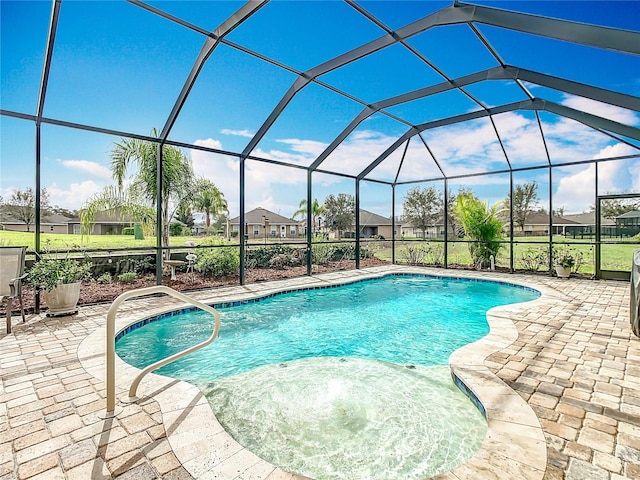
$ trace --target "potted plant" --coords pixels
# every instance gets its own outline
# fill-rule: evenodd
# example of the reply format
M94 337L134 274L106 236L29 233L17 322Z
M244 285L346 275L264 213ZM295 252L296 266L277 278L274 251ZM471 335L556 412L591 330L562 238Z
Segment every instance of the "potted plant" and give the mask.
M575 265L576 261L574 256L570 252L566 251L558 252L555 262L555 267L556 273L559 278L569 278L572 269Z
M79 297L81 281L91 277L92 263L84 260L78 260L66 257L62 258L54 257L44 258L40 257L33 265L27 273L26 283L34 288L42 291L44 299L49 309L48 316L68 315L78 312L76 307Z

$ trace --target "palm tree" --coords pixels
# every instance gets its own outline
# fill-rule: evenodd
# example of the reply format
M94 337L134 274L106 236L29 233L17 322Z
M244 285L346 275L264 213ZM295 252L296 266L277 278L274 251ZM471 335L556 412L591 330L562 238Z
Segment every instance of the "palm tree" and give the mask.
M324 206L319 204L318 200L314 199L311 206L312 227L311 230L314 236L316 232L316 221L317 217L323 214L325 210ZM304 199L300 201L298 210L294 212L292 218L296 219L296 216L307 216L307 201L308 200Z
M194 197L193 201L195 208L205 213L205 224L208 229L211 224L211 216L228 210L228 205L222 192L218 189L214 183L206 179L200 179L197 183L196 188L197 192Z
M84 233L88 232L98 212L119 210L122 215L128 215L146 224L152 224L155 217L153 213L157 198L157 165L158 145L154 142L135 139L122 139L120 143L116 143L110 154L112 175L117 184L116 188L108 186L88 201L82 209L81 218ZM165 145L162 152L162 188L160 202L162 224L158 229L161 235L161 245L166 248L169 244L169 222L181 202L186 200L190 201L195 192L193 186L196 182L193 170L189 159L179 148ZM133 163L137 166L137 171L129 178L126 174ZM165 249L165 256L170 253Z

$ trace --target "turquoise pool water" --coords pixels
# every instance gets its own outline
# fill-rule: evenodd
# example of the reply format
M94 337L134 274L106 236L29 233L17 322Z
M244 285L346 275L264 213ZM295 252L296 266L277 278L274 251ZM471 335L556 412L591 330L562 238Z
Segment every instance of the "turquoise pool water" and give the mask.
M445 365L453 351L486 335L489 330L485 312L494 306L531 300L539 297L535 291L500 283L405 275L364 281L335 288L307 290L278 295L253 303L220 309L221 325L219 336L211 345L160 369L156 372L196 384L245 372L257 367L311 357L359 357L404 364ZM206 339L211 333L211 315L198 311L168 317L135 330L117 341L116 353L129 364L141 368Z
M469 459L481 445L487 430L486 420L470 399L453 384L447 360L452 351L489 333L485 312L493 306L532 300L540 296L536 291L499 283L419 276L399 275L331 288L292 292L233 307L218 308L222 319L219 338L206 348L160 369L156 372L192 382L201 388L219 421L237 442L266 460L286 470L319 480L400 480L421 479L449 471ZM208 338L211 331L211 316L197 311L165 317L129 332L116 342L117 352L125 361L140 368Z

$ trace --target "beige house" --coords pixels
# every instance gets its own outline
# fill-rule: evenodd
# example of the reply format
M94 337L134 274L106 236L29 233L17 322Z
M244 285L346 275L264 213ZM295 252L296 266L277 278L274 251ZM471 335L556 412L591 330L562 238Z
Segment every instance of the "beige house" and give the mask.
M524 228L521 228L520 225L514 225L514 236L540 236L549 235L549 213L532 212L527 214L525 221ZM574 227L578 225L578 222L569 219L565 217L554 216L552 218L552 233L555 235L564 235L569 227ZM508 230L508 222L505 226L505 230Z
M111 211L98 212L95 216L90 233L90 235L122 235L123 228L132 226L137 222L131 217L126 215L122 215L119 210ZM72 219L68 219L69 229L68 233L82 234L80 218L76 217Z
M566 226L564 234L575 238L595 235L596 230L595 211L578 214L571 214L563 215L563 219L574 221L575 225ZM616 223L614 220L605 217L601 217L601 228L605 231L609 228L615 227Z
M384 237L386 239L391 239L393 230L393 223L391 217L385 217L363 209L360 209L359 213L360 233L360 238L372 238L380 236ZM355 224L352 229L355 230Z
M290 218L285 217L261 207L259 207L245 213L245 225L242 230L248 239L287 238L296 238L304 233L299 228L299 222ZM241 232L239 216L231 219L230 221L232 236L238 236L232 232Z
M65 234L70 233L68 223L71 219L62 215L56 214L52 214L50 215L44 215L40 224L40 233L48 233ZM25 222L16 219L7 214L3 210L0 214L0 229L8 231L25 232L35 232L35 221L28 226Z

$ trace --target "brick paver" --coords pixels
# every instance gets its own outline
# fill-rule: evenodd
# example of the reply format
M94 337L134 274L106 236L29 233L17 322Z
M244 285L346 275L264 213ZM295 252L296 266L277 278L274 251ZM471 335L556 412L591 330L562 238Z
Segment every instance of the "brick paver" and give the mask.
M544 276L493 275L499 279L543 287L558 293L553 304L541 304L511 316L520 334L513 344L489 356L484 364L519 394L536 413L544 431L548 456L545 480L566 479L570 480L640 478L640 340L631 334L628 319L628 284L623 282L595 281L577 279L561 280ZM13 335L0 334L0 480L52 478L81 479L151 479L184 480L192 478L169 443L158 403L152 399L125 406L116 418L100 418L105 406L104 382L86 372L77 356L78 345L92 332L104 327L107 305L82 307L79 315L57 318L30 315L27 325L16 324ZM278 470L271 473L261 465L254 478L293 478ZM127 307L133 310L170 299L146 299ZM478 276L475 272L451 272L425 269L426 273ZM215 291L194 293L200 299L213 298ZM495 478L494 473L479 472L475 478Z

